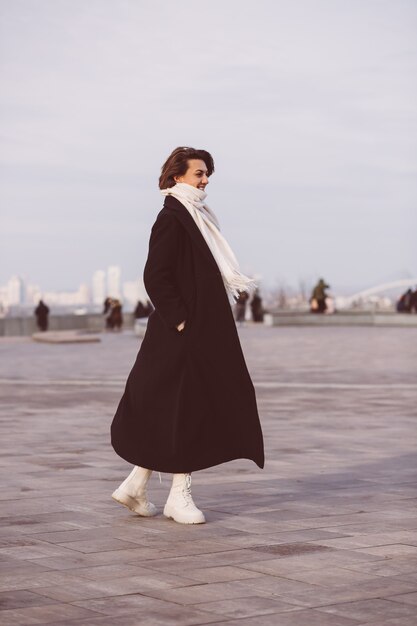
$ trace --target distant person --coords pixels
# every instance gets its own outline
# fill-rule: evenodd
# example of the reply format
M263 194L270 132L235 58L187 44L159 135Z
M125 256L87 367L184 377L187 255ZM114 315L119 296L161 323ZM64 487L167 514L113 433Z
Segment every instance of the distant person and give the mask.
M326 284L324 280L321 277L318 282L314 288L310 300L310 311L313 313L324 313L327 307L326 302L327 295L326 290L330 288L330 286Z
M137 304L134 313L135 320L136 319L148 318L152 311L153 311L153 307L149 300L146 300L146 301L145 305L140 299Z
M411 301L411 312L417 313L417 287L413 292L412 294Z
M111 312L111 300L113 300L109 297L105 297L107 298L104 300L103 311L102 313L105 317L106 330L111 330L111 322L110 318Z
M235 459L245 458L254 461L261 469L264 465L263 440L254 390L245 362L231 308L239 292L253 290L253 281L241 273L236 257L222 233L216 215L206 203L205 188L214 169L213 159L207 151L182 146L174 150L163 165L158 185L164 198L164 205L152 227L144 273L145 288L155 308L149 319L144 337L111 426L111 441L116 453L135 467L112 495L115 500L142 516L154 516L157 511L147 498L147 484L153 471L173 474L171 488L164 509L164 516L182 524L201 524L205 522L205 515L194 503L191 491L192 473L207 468L220 465L219 474L225 476L222 464Z
M104 306L103 313L106 317L106 330L121 330L123 324L122 305L120 301L115 298L107 297L104 302Z
M262 301L260 294L258 289L256 289L250 304L252 314L252 318L255 323L260 323L264 321L264 313Z
M396 306L397 312L402 313L411 313L413 306L415 303L415 297L413 297L413 292L410 287L404 294L402 294L398 301Z
M45 332L48 328L48 323L49 307L44 303L42 299L40 299L38 304L34 311L34 313L37 319L37 325L40 331Z
M241 291L236 301L235 308L235 316L236 322L240 324L244 323L246 315L246 311L247 303L249 299L249 293L245 291Z
M328 295L327 294L325 301L325 313L331 315L329 314L334 314L336 311L334 298Z
M122 303L117 299L113 299L111 307L111 316L110 314L111 319L112 329L120 331L122 328L123 324Z

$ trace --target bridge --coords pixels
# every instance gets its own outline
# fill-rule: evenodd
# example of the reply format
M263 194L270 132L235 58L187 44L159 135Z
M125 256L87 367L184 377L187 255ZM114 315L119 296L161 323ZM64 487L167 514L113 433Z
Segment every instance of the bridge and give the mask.
M352 295L346 297L346 300L353 301L364 298L381 293L385 293L387 291L401 288L405 289L410 288L414 288L417 284L417 277L410 279L403 279L391 282L384 283L374 287L363 290Z

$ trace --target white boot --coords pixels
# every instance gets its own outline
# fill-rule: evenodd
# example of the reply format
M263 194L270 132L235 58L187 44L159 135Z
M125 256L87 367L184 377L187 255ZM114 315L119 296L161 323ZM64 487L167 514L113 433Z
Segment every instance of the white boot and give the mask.
M194 504L191 493L191 474L174 474L171 490L164 508L164 516L171 518L177 522L185 524L196 524L205 523L205 518L203 513Z
M139 515L144 516L152 516L156 515L157 511L156 507L151 503L147 499L146 485L153 471L137 466L135 466L130 474L112 494L112 498L125 506Z

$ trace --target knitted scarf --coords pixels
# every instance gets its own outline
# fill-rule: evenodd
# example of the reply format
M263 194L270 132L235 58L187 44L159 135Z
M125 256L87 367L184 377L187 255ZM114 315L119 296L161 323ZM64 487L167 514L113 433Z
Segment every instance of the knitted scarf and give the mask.
M238 262L231 248L221 232L217 217L204 201L207 195L204 191L185 183L177 183L173 187L160 190L163 196L171 195L181 202L189 212L203 236L219 268L231 305L239 297L239 293L243 291L251 293L256 289L256 282L240 272Z

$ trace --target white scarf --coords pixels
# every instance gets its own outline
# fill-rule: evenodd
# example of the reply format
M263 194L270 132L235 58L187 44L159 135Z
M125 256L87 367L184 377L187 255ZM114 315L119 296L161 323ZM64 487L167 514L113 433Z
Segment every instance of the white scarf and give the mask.
M215 214L204 202L207 195L204 191L185 183L177 183L172 187L161 190L162 195L166 196L171 195L181 202L189 212L200 230L220 270L229 299L232 305L238 297L240 292L245 291L252 293L256 288L256 282L240 272L238 262L228 243L221 233L219 223Z

